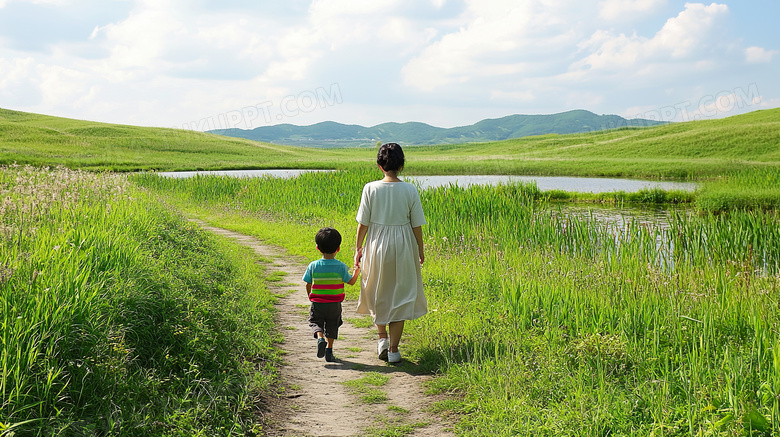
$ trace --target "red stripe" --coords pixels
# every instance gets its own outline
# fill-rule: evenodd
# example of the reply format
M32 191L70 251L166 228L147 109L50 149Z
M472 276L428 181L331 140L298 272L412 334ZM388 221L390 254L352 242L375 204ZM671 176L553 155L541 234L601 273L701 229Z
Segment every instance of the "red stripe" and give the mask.
M333 295L317 295L313 293L310 295L310 299L312 302L325 303L335 303L344 301L345 294Z
M312 289L328 290L343 289L344 288L343 283L339 284L314 284L312 285Z

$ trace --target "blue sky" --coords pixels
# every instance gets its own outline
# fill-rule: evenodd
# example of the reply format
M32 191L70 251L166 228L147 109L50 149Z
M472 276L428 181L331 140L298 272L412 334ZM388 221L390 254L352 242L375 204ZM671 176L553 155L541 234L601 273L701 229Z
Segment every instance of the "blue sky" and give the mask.
M328 120L370 126L385 122L419 121L446 128L513 114L545 114L583 108L597 113L675 121L724 117L761 109L780 107L780 30L780 1L702 3L659 0L552 0L290 0L282 1L190 0L0 0L0 107L87 120L204 130L231 127L247 128L283 123L306 125Z

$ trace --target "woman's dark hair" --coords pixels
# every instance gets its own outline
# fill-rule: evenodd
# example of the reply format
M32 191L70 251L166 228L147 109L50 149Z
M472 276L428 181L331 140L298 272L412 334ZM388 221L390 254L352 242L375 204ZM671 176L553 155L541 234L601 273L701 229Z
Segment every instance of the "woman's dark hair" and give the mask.
M403 151L400 145L396 143L386 143L381 146L377 155L377 164L385 171L399 171L404 164L405 160Z

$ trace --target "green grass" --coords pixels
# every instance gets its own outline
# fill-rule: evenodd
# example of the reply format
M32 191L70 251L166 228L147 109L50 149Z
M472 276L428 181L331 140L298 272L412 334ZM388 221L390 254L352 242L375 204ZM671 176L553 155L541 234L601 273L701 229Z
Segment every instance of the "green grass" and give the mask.
M370 404L382 403L387 401L387 394L376 387L385 386L390 379L390 376L376 372L367 372L364 376L358 379L346 381L341 384L349 388L352 393L358 396L363 403Z
M266 277L266 282L273 282L278 283L282 281L288 274L287 272L281 271L277 271L270 274Z
M692 204L697 198L698 193L678 190L665 190L658 188L644 189L634 192L615 191L602 193L592 193L570 192L559 190L547 190L543 194L548 200L558 202L569 202L616 205L632 204L651 205L669 205ZM707 206L700 205L704 208Z
M455 430L462 435L732 435L742 433L746 424L775 431L780 427L780 299L780 229L775 211L734 211L721 215L674 213L667 230L637 223L607 224L586 215L562 215L534 185L519 184L497 187L450 187L422 192L421 199L429 224L424 227L427 260L423 272L430 313L408 324L403 344L404 354L416 370L436 373L429 390L452 397L454 402L438 404L460 417ZM308 176L288 181L262 180L236 182L223 177L173 181L144 175L133 179L183 205L196 205L202 217L286 247L291 252L312 260L311 239L318 228L329 224L341 230L345 242L354 239L354 216L362 184L378 177L378 172L343 172ZM294 208L285 199L296 199ZM353 256L343 249L339 256Z
M400 420L384 419L380 421L383 425L382 427L376 426L372 426L365 430L363 435L367 437L402 437L413 434L417 428L423 428L429 424L424 422L410 423L404 423Z
M122 176L92 174L61 169L38 170L24 166L0 170L0 183L5 199L0 208L0 315L2 342L0 358L0 433L11 435L240 435L253 429L259 420L253 414L253 398L276 380L272 299L265 289L262 270L252 262L252 253L206 234L146 193L135 189Z
M368 328L373 326L373 319L369 316L362 317L350 318L345 318L344 321L352 324L358 328Z
M401 407L390 405L392 406L388 406L388 411L391 411L400 414L405 415L409 414L409 410L406 409Z
M706 185L695 201L696 207L700 210L715 212L722 212L738 209L746 210L757 209L780 210L780 171L773 169L758 169L760 170L732 172Z

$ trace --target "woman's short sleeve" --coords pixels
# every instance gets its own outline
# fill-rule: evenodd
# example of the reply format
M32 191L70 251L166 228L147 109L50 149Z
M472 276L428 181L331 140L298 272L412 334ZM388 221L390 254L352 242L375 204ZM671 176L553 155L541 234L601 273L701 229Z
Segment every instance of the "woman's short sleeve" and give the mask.
M370 225L371 214L369 188L368 184L364 186L362 193L360 204L356 217L357 222L365 226Z
M427 224L425 217L424 212L422 208L420 199L419 194L416 188L412 185L413 194L412 197L412 202L410 210L410 223L413 228L421 226Z

